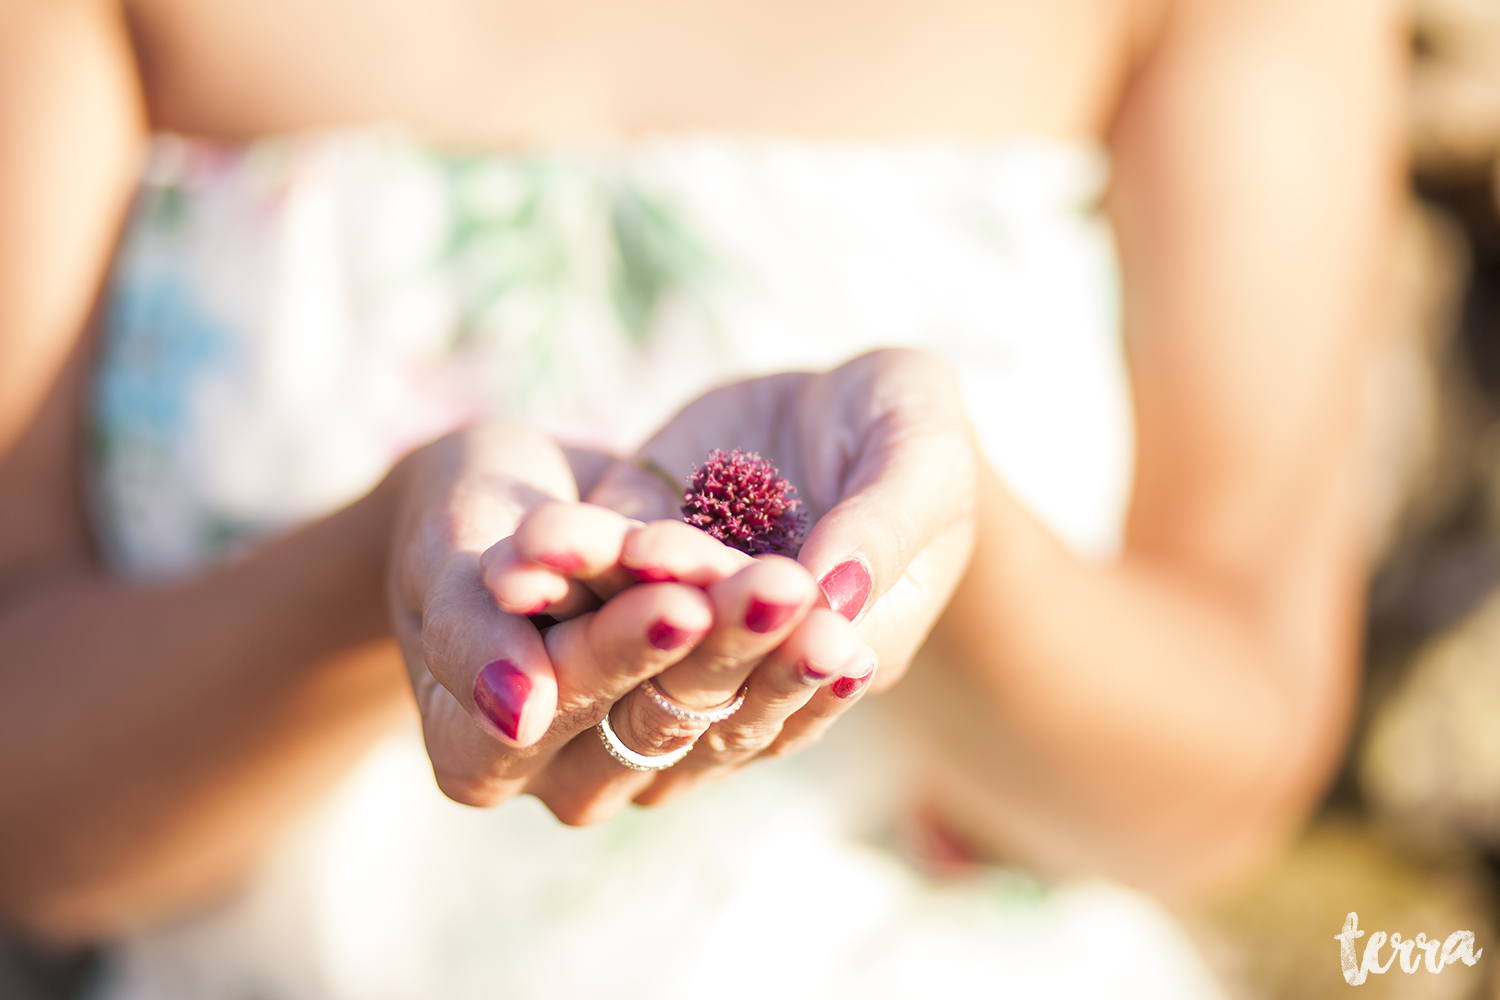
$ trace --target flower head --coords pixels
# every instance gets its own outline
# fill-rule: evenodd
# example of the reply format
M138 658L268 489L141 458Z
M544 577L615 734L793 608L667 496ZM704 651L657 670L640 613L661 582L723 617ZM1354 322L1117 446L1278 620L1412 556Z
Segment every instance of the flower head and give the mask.
M769 461L754 453L736 451L713 450L689 478L681 510L685 520L728 545L753 555L771 553L794 556L800 546L806 522L795 489Z

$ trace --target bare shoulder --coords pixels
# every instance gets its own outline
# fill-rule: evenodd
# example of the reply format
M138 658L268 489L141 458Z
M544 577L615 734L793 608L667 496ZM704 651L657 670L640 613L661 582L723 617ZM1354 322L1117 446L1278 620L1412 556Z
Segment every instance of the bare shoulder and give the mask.
M1382 290L1402 181L1398 106L1402 56L1399 7L1390 0L1172 0L1153 48L1127 89L1111 140L1116 172L1110 205L1119 236L1125 280L1126 332L1137 405L1138 457L1127 549L1152 563L1175 566L1277 621L1287 663L1346 664L1363 566L1359 480L1363 381L1384 304Z
M1351 54L1369 50L1373 38L1396 36L1404 24L1406 4L1396 0L1191 0L1145 0L1139 23L1152 43L1168 54L1182 47L1204 48L1216 44L1246 52L1273 47L1276 60L1287 67L1308 59L1326 68Z

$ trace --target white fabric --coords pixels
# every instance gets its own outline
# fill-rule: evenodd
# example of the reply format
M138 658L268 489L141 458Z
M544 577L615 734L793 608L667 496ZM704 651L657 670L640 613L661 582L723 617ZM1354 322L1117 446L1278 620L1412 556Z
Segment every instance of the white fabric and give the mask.
M1117 552L1133 467L1131 406L1119 341L1117 281L1110 232L1095 210L1107 173L1095 149L1035 140L986 145L813 146L769 139L665 138L594 156L480 163L455 182L452 165L386 135L348 133L305 137L228 153L164 138L156 144L139 211L119 257L100 395L99 521L120 570L145 575L192 570L210 559L217 535L242 531L253 538L335 508L366 490L401 452L482 412L514 415L574 442L628 453L681 406L716 384L766 372L828 368L877 346L922 346L955 365L985 453L1016 495L1077 552L1103 559ZM657 199L687 233L673 283L641 348L621 334L612 303L619 254L609 241L612 214L625 187ZM459 254L451 250L465 218L490 225ZM480 310L469 301L482 276L501 291ZM527 223L497 224L528 198L539 207ZM452 347L456 325L473 331Z
M572 440L627 451L685 402L716 383L770 371L828 367L878 346L924 346L955 364L986 454L1021 499L1078 552L1105 559L1118 548L1132 465L1130 403L1118 332L1117 280L1109 231L1095 209L1107 175L1098 150L1043 141L862 147L720 137L669 137L593 154L454 164L386 135L345 132L222 151L162 138L118 262L98 394L98 511L117 568L140 575L191 571L268 532L335 507L367 488L402 450L481 411L521 416ZM450 804L437 792L416 735L391 736L286 839L242 894L213 912L121 942L98 1000L373 1000L641 997L909 998L943 996L1218 998L1220 994L1173 920L1147 897L1101 882L1045 886L1015 871L938 882L910 867L891 846L909 776L875 708L860 707L815 752L759 767L671 806L580 831L563 827L530 798L484 813ZM649 203L667 284L640 348L622 334L620 213Z
M393 738L376 749L320 812L289 837L243 897L213 913L133 939L118 950L109 987L98 1000L478 1000L766 998L925 1000L932 997L1137 998L1144 1000L1222 1000L1222 995L1174 920L1152 900L1117 885L1093 880L1048 887L1019 872L996 870L937 882L906 866L889 848L881 808L891 789L863 787L850 774L878 774L891 785L900 763L883 759L869 719L841 719L841 739L811 758L765 765L662 809L633 811L607 825L583 829L562 828L536 800L522 799L485 813L449 803L435 790L417 735Z

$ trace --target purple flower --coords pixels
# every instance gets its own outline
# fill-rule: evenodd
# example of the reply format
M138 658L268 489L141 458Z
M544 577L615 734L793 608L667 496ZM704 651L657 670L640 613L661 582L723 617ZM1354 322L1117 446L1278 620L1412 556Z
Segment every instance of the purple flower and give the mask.
M689 478L681 510L686 521L726 544L752 555L771 553L794 556L801 544L806 522L795 489L768 460L736 449L730 452L715 450L709 454L703 466L697 467Z

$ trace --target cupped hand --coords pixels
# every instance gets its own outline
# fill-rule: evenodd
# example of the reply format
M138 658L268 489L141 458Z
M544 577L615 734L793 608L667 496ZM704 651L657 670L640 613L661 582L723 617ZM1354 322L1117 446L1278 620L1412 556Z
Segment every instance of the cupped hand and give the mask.
M716 390L689 405L646 445L634 461L616 465L590 494L590 501L626 514L616 522L585 504L538 510L491 566L490 583L502 605L509 598L517 609L552 601L549 611L564 614L611 596L634 581L671 578L708 586L745 556L720 547L718 557L698 556L699 578L666 555L685 528L654 524L642 530L633 519L678 516L680 483L714 449L753 451L773 461L800 491L810 526L797 560L818 584L818 606L758 665L742 657L728 674L748 677L745 706L732 718L708 727L686 760L647 779L635 777L636 802L658 802L711 774L734 768L761 754L783 754L817 739L866 687L884 688L899 678L942 610L965 568L973 545L976 460L956 381L943 363L917 351L888 350L866 355L828 373L775 375ZM636 718L645 699L632 691L619 718ZM677 692L671 673L658 682L691 701L693 691ZM635 740L651 746L652 735L644 723ZM675 552L697 551L683 542Z
M892 349L868 353L824 374L777 374L712 391L686 407L646 444L635 461L615 464L590 493L588 500L640 520L677 516L681 495L666 481L681 482L713 449L752 451L771 461L799 491L810 527L796 559L818 580L823 603L856 624L859 635L878 653L880 666L872 685L877 691L897 681L946 604L968 563L975 533L976 455L956 378L944 362L924 352Z
M607 819L627 801L653 802L762 753L782 753L815 739L866 686L884 687L898 678L958 583L973 543L975 460L955 381L940 361L913 351L880 351L823 374L789 374L754 380L709 393L685 409L644 447L641 462L616 464L589 498L628 516L607 529L598 562L543 545L523 560L552 591L502 611L485 582L480 553L552 499L581 510L565 456L547 441L515 429L477 428L423 450L405 462L410 497L392 562L391 597L397 631L411 671L435 773L444 792L461 802L488 806L523 791L535 793L565 822ZM713 449L753 450L775 462L800 491L811 526L793 569L789 562L693 549L669 528L632 522L676 515L680 494L649 466L681 479ZM645 706L639 684L652 677L684 708L709 707L747 677L745 706L732 718L707 728L677 727ZM664 750L696 738L689 756L670 770L644 774L622 768L591 729L616 705L616 729L641 750ZM755 604L797 605L786 620L764 630L750 627ZM606 565L629 535L643 548L633 568ZM567 619L542 631L524 615L542 610ZM873 655L880 669L863 669Z
M482 552L498 536L503 551L529 512L557 507L576 496L568 461L552 442L521 428L487 423L444 439L407 457L392 474L405 499L393 546L388 588L394 624L409 669L435 777L445 794L468 805L493 805L524 791L536 794L567 823L594 822L611 816L642 789L641 774L622 768L591 729L615 706L621 733L650 753L667 752L702 732L632 701L645 679L657 676L674 698L705 707L732 696L752 667L789 639L817 598L817 587L805 570L790 559L750 560L715 543L681 546L682 535L708 543L706 536L677 523L675 541L658 529L639 532L660 576L616 594L607 603L542 629L524 613L538 609L496 602L485 585ZM632 527L618 514L603 512L612 524Z
M824 374L778 374L717 389L687 406L643 447L635 461L613 466L587 498L638 519L676 515L680 499L667 480L680 482L714 450L740 449L769 459L799 492L809 528L796 559L819 584L821 604L854 624L857 638L874 651L879 668L863 677L842 674L801 702L785 699L787 669L800 653L794 642L776 653L752 676L781 700L758 720L746 714L739 731L714 726L684 762L663 773L637 800L648 803L667 798L706 775L738 766L758 754L784 754L817 740L867 685L874 691L890 686L902 675L946 605L967 566L975 536L977 455L955 376L945 363L930 354L908 350L883 350L864 355ZM799 635L827 639L827 620L810 616Z

